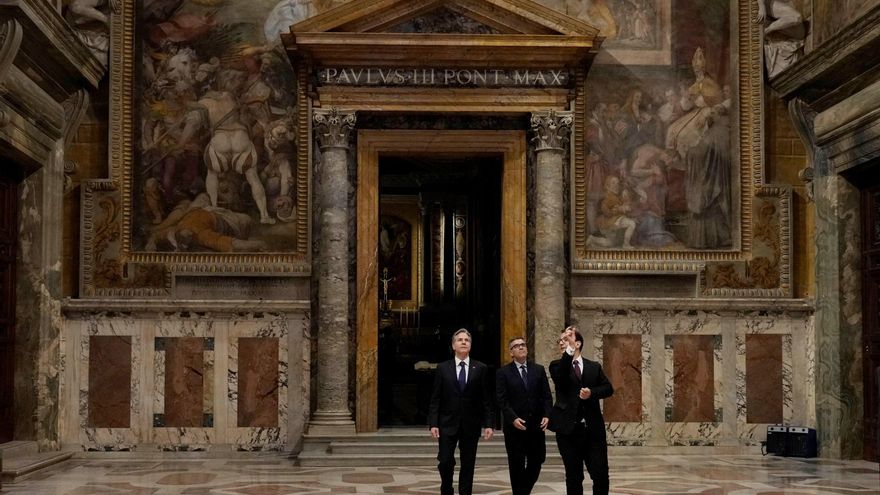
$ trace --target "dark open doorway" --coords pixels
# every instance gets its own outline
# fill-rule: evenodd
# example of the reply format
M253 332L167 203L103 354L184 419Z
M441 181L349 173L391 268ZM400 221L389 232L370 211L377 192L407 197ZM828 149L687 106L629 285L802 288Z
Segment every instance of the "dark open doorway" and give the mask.
M380 158L379 176L380 192L379 223L379 341L378 418L380 427L425 425L435 364L451 357L450 338L455 329L466 327L473 336L472 357L485 363L493 370L499 366L501 249L501 177L503 162L501 155L476 156L390 156Z
M14 347L16 302L15 295L16 251L18 235L18 212L19 180L0 170L0 443L12 441L14 432Z

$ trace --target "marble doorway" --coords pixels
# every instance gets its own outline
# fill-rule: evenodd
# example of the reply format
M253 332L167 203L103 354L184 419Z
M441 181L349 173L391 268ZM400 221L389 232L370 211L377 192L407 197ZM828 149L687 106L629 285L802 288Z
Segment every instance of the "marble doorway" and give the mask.
M409 427L425 425L436 364L450 358L449 337L457 328L467 328L473 336L472 357L488 365L492 374L504 357L498 355L500 336L500 265L501 155L480 153L476 155L418 155L380 157L379 189L380 194L378 259L379 277L378 409L380 427Z
M379 217L380 213L379 174L380 160L391 157L422 156L497 156L501 162L500 197L500 266L499 270L500 328L497 350L493 353L500 358L507 338L524 333L526 326L525 302L526 298L526 131L456 130L436 131L379 129L375 130L359 130L357 138L357 273L356 330L357 336L356 427L358 432L376 431L378 427L379 302Z
M0 172L0 443L12 441L14 433L14 345L16 301L15 297L16 263L16 250L18 239L18 198L19 194L18 181Z

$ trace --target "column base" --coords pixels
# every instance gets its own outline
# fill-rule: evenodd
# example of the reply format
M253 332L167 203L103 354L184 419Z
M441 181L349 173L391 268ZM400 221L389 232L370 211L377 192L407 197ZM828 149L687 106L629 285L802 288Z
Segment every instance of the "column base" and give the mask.
M309 423L307 434L311 436L333 436L356 435L356 430L355 424L349 411L316 411Z

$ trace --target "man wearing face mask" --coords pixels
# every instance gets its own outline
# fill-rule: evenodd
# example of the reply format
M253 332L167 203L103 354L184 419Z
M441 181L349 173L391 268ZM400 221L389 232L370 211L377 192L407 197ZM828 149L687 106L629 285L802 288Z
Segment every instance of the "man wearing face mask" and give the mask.
M529 495L539 477L542 464L546 458L545 431L549 422L552 400L547 376L543 366L527 360L528 349L524 338L518 337L510 340L508 345L512 362L499 369L496 374L496 394L498 406L502 414L505 447L507 452L512 495Z
M560 337L560 347L565 346L560 359L550 362L549 369L556 388L556 402L551 412L550 429L556 432L557 445L564 464L567 495L583 495L584 464L593 482L593 494L609 494L609 483L607 445L604 419L598 401L613 395L613 387L604 374L600 364L582 357L583 339L576 326L569 326Z

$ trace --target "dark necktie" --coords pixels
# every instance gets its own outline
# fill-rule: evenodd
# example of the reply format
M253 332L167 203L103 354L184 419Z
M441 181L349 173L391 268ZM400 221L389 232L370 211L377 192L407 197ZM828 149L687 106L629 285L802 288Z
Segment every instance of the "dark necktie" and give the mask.
M460 371L458 377L459 388L461 392L464 390L466 383L466 367L465 369L466 363L462 360L459 365L460 367Z
M573 371L575 376L578 381L579 382L580 382L582 374L580 367L580 361L578 360L574 360L573 363Z
M527 370L526 365L522 364L524 365L520 365L520 369L521 377L527 389L528 387L528 374Z

